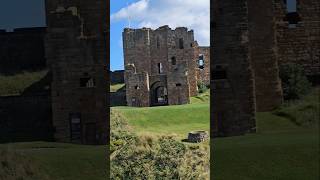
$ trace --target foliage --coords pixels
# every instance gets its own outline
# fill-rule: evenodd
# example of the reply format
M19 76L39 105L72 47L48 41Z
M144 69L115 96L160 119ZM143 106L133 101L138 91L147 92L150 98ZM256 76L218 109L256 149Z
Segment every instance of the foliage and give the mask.
M204 82L200 81L197 83L198 91L198 93L205 93L208 89L208 88Z
M209 165L208 151L198 146L195 148L189 148L189 146L176 140L173 136L162 136L158 137L146 135L136 135L129 129L123 129L125 126L128 127L125 122L125 118L117 110L112 110L111 115L111 154L110 158L111 164L111 179L208 179Z
M49 177L39 170L39 166L38 166L28 158L14 151L2 150L0 150L0 179L11 180L15 180L19 179L24 180L45 180L49 179Z
M283 95L286 100L297 99L301 98L304 95L309 91L311 87L311 83L308 80L302 66L298 64L294 64L293 63L289 64L285 64L280 66L280 72L279 74L282 81Z

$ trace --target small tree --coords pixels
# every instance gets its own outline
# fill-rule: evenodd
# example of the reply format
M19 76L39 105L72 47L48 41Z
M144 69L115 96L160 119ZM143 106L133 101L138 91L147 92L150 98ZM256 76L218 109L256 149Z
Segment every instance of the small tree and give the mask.
M309 82L307 78L304 70L302 66L298 64L291 63L289 64L285 64L280 66L280 77L282 81L282 84L284 99L287 100L299 99L309 91L311 87L311 83Z

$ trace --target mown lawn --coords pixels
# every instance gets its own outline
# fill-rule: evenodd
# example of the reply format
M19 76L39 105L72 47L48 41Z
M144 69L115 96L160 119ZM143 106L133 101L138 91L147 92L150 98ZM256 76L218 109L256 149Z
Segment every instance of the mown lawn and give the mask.
M171 106L155 107L140 108L124 107L118 107L114 109L122 113L127 120L129 125L133 127L133 131L137 133L164 134L176 134L182 138L186 138L189 131L198 130L204 130L208 131L210 123L209 114L209 104L190 104L186 105Z
M95 146L77 145L60 143L38 142L29 142L23 143L0 144L0 152L10 152L5 156L10 156L10 153L16 153L20 158L11 160L13 159L6 157L0 157L0 161L4 162L6 158L8 161L6 167L0 167L2 169L6 168L12 171L18 171L12 179L16 179L19 175L21 167L17 166L17 163L25 163L29 166L32 167L29 173L23 174L25 176L34 174L36 176L29 177L29 179L37 179L41 177L40 179L61 180L100 180L105 179L107 166L106 159L106 146ZM1 163L0 166L3 166L4 163Z

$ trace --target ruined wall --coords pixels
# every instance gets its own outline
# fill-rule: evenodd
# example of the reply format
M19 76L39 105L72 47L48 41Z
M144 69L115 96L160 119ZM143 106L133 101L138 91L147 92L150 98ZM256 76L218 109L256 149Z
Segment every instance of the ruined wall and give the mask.
M213 22L211 23L213 34L213 55L211 65L211 116L212 120L211 121L215 126L211 131L211 136L222 136L239 135L248 132L255 131L255 96L254 79L250 56L249 39L249 31L248 8L246 0L230 0L226 1L220 0L215 0L213 8Z
M274 10L272 1L258 0L247 0L248 8L249 36L250 52L255 83L255 95L256 99L257 111L269 111L281 105L283 98L282 93L281 82L279 76L278 62L275 31Z
M108 72L110 73L110 83L113 84L123 84L124 82L124 70L118 70L116 71L112 71Z
M106 89L107 85L107 71L106 67L107 63L106 52L106 16L107 2L102 0L82 1L75 0L67 1L46 0L46 4L48 32L46 38L46 56L53 75L52 88L52 102L53 124L56 130L55 137L56 141L90 144L104 144L108 142L107 137L109 133L107 125L107 94Z
M296 13L288 13L286 7L286 1L280 0L274 0L275 15L276 21L276 36L279 60L279 64L292 63L297 63L303 65L307 74L311 76L315 75L319 77L320 73L320 18L319 14L320 10L320 0L301 0L297 1L297 9ZM294 22L288 23L291 21L297 21L296 23Z
M40 27L36 28L22 28L16 29L12 32L7 32L4 30L0 30L0 74L11 74L17 72L31 70L37 70L42 69L46 67L46 61L44 53L44 41L46 29L45 27Z
M52 125L51 110L51 103L50 96L45 95L43 96L38 95L36 96L14 96L0 97L0 143L6 142L29 141L52 141L53 137L54 129Z
M206 85L210 85L210 47L200 47L202 46L198 47L197 55L199 56L201 53L204 57L204 68L202 69L200 68L196 68L197 77L197 81L203 82Z
M132 100L139 96L139 104L144 106L148 100L150 101L149 105L153 105L155 91L161 86L165 88L166 94L168 101L161 105L170 104L184 104L189 102L189 97L197 94L197 86L196 61L198 54L196 54L197 47L194 40L193 31L188 31L188 29L183 27L177 28L174 31L167 26L163 26L155 30L147 28L137 29L125 29L123 33L125 67L125 81L127 89L127 99L128 105L133 105ZM139 78L134 77L141 73L147 73L149 77L148 78L142 78L142 84L146 85L145 79L148 81L148 85L147 89L143 90L140 88L137 89Z

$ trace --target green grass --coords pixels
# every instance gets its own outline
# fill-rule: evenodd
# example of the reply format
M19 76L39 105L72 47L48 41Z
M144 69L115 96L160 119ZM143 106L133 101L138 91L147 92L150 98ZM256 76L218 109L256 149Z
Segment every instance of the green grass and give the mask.
M209 88L206 92L202 93L197 96L193 97L190 98L190 103L193 104L209 104L210 100L210 90Z
M116 92L125 86L125 84L113 84L115 85L110 85L110 92Z
M186 138L188 132L195 130L209 130L210 119L209 118L209 104L189 104L187 105L170 106L154 107L139 108L127 107L118 107L114 109L122 113L127 120L130 126L132 126L134 131L139 134L139 133L162 134L177 134L178 136Z
M37 82L43 78L49 72L46 70L41 70L43 71L27 72L23 72L18 74L12 75L1 75L0 73L0 96L16 95L20 95L24 90L33 84Z
M12 163L19 163L19 161L24 162L26 157L32 160L27 164L30 166L34 166L36 170L35 173L39 176L43 177L48 176L50 180L60 179L67 180L75 180L73 179L82 180L99 180L105 179L106 175L106 150L105 146L94 146L76 145L60 143L38 142L32 142L28 143L18 143L4 144L0 145L0 151L14 152L20 155L22 159Z
M280 108L274 111L257 113L257 133L243 136L213 139L211 149L213 152L213 159L214 163L211 171L211 175L216 180L232 180L236 179L247 180L316 180L319 176L319 94L320 88L314 88L310 93L301 100L288 103L286 103ZM144 108L121 107L113 108L123 114L135 132L142 134L160 135L176 133L181 138L185 138L188 131L199 129L209 130L209 106L206 95L203 94L191 99L192 104L176 106Z
M253 180L257 179L262 180L268 180L272 179L279 180L315 180L319 179L319 115L319 88L315 88L312 92L301 100L290 103L273 112L265 112L257 114L257 125L258 133L236 137L220 138L214 139L212 149L214 156L214 161L213 168L211 172L215 180L229 180L238 179Z

